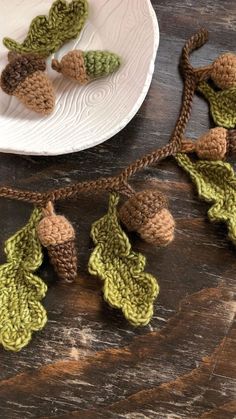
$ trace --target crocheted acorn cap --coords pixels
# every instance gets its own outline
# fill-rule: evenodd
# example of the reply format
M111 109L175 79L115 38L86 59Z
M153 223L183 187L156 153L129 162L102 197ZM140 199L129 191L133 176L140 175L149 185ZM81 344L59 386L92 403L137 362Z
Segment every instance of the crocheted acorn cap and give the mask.
M108 51L88 51L86 52L78 50L73 50L68 53L62 58L61 62L55 59L52 60L52 68L56 71L63 74L63 75L72 79L83 85L94 79L109 75L118 69L121 61L118 55Z
M39 224L37 229L38 235L43 246L47 247L51 245L58 245L75 238L75 234L74 230L72 226L64 216L58 215L50 215L43 218Z
M236 55L231 53L226 53L221 55L216 59L212 65L211 76L212 79L219 88L226 89L236 86Z
M44 72L46 69L46 65L45 60L36 55L28 54L29 55L10 54L9 57L10 61L1 74L1 79L0 84L2 89L6 94L15 96L28 108L36 112L41 113L46 115L51 113L54 107L55 101L54 89L50 81Z
M20 83L24 82L26 78L32 74L37 71L46 71L46 65L45 60L33 55L14 55L9 54L10 63L6 67L3 71L1 77L1 87L6 94L12 95Z
M139 192L134 195L124 203L119 212L119 217L128 230L133 231L137 231L144 240L155 245L164 246L171 242L174 236L174 228L175 224L172 216L167 208L167 199L161 192L150 190L144 190L146 191Z

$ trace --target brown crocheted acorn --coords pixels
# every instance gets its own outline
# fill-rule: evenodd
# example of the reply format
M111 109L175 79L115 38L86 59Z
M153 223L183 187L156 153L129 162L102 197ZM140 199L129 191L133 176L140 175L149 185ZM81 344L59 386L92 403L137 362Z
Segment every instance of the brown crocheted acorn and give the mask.
M212 79L219 88L223 89L227 89L236 86L236 55L231 53L226 53L221 55L216 59L212 65L211 76Z
M52 61L52 67L54 70L75 81L82 85L86 84L90 81L102 77L107 76L115 71L119 68L121 62L120 58L117 54L107 51L90 51L72 50L65 55L60 62L54 58Z
M51 201L44 210L44 217L40 222L37 229L39 239L42 245L47 248L50 260L59 278L67 282L72 282L76 279L77 273L77 260L75 244L75 232L73 227L67 219L63 216L55 214Z
M15 96L29 109L44 115L48 115L52 113L55 103L55 96L52 84L45 73L46 67L45 60L35 55L21 55L12 53L8 55L9 63L2 72L0 84L2 89L6 94Z
M137 231L146 242L159 246L166 246L173 240L174 236L175 223L173 218L167 207L167 199L162 193L152 190L147 190L136 193L124 203L119 212L120 221L131 231Z
M196 152L197 156L201 159L212 160L223 160L228 152L229 141L228 138L228 132L226 128L220 127L215 127L217 128L210 129L207 133L200 137L197 141L193 142L190 140L183 140L182 152Z

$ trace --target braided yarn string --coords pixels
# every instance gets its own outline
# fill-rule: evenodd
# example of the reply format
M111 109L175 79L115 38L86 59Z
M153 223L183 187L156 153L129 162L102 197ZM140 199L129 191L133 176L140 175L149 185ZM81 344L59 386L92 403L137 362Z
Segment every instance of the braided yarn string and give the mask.
M104 299L113 307L121 309L126 319L132 324L136 326L144 325L148 324L153 314L153 304L154 300L158 294L159 288L155 279L152 275L144 272L146 260L142 254L133 252L128 237L122 230L118 220L117 206L119 199L118 194L112 193L110 197L108 213L92 225L91 236L96 247L91 255L88 266L90 274L97 276L103 281L103 287Z
M208 211L208 216L211 221L216 222L222 221L226 223L228 227L228 235L230 240L236 245L236 178L234 170L230 164L220 161L206 161L200 160L195 163L194 164L186 154L178 154L175 158L179 165L188 173L195 184L200 198L204 199L204 200L213 204Z
M87 192L112 191L119 192L128 196L132 194L131 187L127 184L128 179L138 171L176 153L181 151L184 134L191 112L192 102L195 90L200 77L193 69L189 61L189 55L193 50L202 46L207 41L208 33L205 29L201 29L187 41L183 49L182 58L182 67L185 77L184 91L181 112L170 140L169 144L151 153L144 156L133 163L118 175L114 177L102 178L92 181L79 182L73 185L45 192L24 191L5 187L0 188L0 196L2 197L25 201L43 207L50 201L54 202L58 200L67 199L72 199L78 197L80 193Z
M21 44L11 39L6 37L2 40L4 44L9 50L21 53L36 53L44 56L48 56L52 53L57 51L64 43L78 36L83 27L88 15L88 7L87 0L73 0L69 3L64 0L56 0L52 5L48 16L39 16L33 19L26 38Z
M5 242L5 252L7 256L7 262L0 267L0 342L7 350L18 351L28 344L31 339L32 332L42 329L46 323L47 319L46 311L39 301L46 295L47 287L41 279L32 273L40 267L43 258L41 246L37 237L36 227L42 215L40 210L35 209L27 225Z

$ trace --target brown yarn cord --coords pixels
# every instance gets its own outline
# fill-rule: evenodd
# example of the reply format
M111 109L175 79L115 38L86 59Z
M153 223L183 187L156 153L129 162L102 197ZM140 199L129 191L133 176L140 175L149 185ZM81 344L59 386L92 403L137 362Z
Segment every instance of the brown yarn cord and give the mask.
M54 202L60 200L76 198L83 192L116 191L127 196L131 196L134 192L127 182L130 177L140 170L160 161L181 151L185 130L191 114L193 97L197 84L205 77L207 77L207 72L203 69L194 69L190 63L190 55L192 51L204 45L208 38L208 33L206 29L201 29L188 40L185 45L182 52L181 65L184 77L184 87L181 111L174 130L171 136L170 141L167 145L148 154L137 160L130 165L116 177L99 178L93 181L79 182L67 187L61 188L46 192L25 191L11 188L4 187L0 188L0 197L9 198L34 204L38 206L44 206L50 201Z
M236 154L236 129L231 129L233 130L229 130L227 134L228 146L228 152L233 153L231 154Z

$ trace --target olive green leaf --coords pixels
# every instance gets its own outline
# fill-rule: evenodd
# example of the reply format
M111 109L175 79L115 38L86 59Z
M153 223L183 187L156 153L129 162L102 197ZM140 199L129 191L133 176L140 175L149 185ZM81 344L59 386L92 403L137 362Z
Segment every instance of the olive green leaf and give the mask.
M46 323L47 319L46 311L41 304L40 301L46 294L47 287L41 279L32 273L41 265L43 259L41 246L37 236L36 227L42 216L40 210L35 209L27 225L5 242L5 252L7 256L7 263L0 265L0 342L7 350L18 351L28 344L31 338L32 332L42 329Z
M216 222L222 221L226 223L228 227L228 236L236 246L236 178L234 170L230 164L220 161L202 161L200 160L195 163L192 162L186 154L178 154L175 158L180 166L188 173L195 184L200 198L204 199L204 200L213 204L208 211L208 216L211 221Z
M234 128L236 125L236 86L225 90L216 91L212 88L211 88L207 82L203 82L199 84L198 89L204 96L208 100L210 107L210 111L213 119L216 125L221 126L227 128Z
M10 50L21 53L34 53L47 56L56 51L66 42L73 38L77 37L83 27L88 15L88 7L87 0L74 0L68 4L66 0L56 0L52 5L48 17L44 15L38 16L34 18L30 26L27 36L23 42L19 43L9 38L5 37L3 40L4 45Z
M127 235L123 232L118 220L117 209L119 198L117 194L113 193L110 196L108 213L92 225L91 235L96 246L89 260L89 272L93 275L98 276L104 283L103 287L104 299L113 307L121 309L126 319L135 326L148 324L153 314L153 304L154 300L158 294L159 288L155 279L152 275L144 272L146 260L142 254L133 252Z

